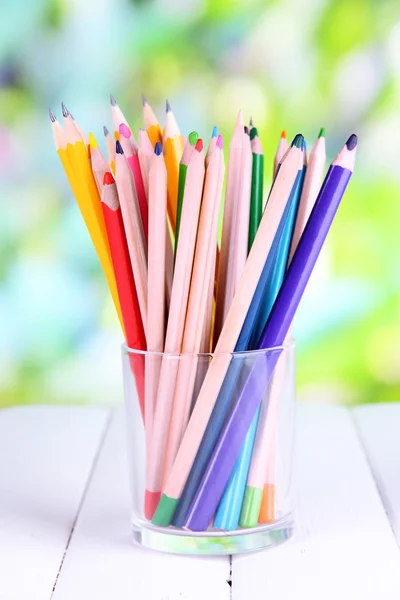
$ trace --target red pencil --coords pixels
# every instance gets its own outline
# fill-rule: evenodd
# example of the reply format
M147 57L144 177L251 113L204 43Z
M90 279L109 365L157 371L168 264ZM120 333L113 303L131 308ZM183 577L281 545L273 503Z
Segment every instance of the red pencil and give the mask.
M132 270L122 217L115 180L110 172L106 172L104 176L101 201L116 281L126 335L126 342L129 348L140 350L146 350L146 342ZM136 382L142 416L144 417L144 356L130 353L129 358Z

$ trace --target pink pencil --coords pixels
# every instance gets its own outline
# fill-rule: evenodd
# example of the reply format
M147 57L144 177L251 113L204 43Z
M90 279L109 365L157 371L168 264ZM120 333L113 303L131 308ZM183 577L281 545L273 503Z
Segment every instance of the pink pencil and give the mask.
M144 237L143 226L138 203L132 172L124 155L121 144L118 140L116 143L116 181L128 246L141 314L144 329L146 334L147 324L148 271L147 268L147 245Z
M277 169L278 164L282 161L282 160L289 148L286 136L286 131L283 130L279 141L277 150L274 158L273 169L273 173L275 176Z
M138 140L138 155L141 173L146 196L148 199L149 191L149 176L150 164L153 159L154 150L147 133L144 129L139 129Z
M239 111L236 126L230 143L223 225L216 302L216 309L214 329L214 345L216 344L227 315L247 258L248 231L250 208L250 199L252 164L252 156L249 136L244 132L242 111Z
M298 172L301 150L294 145L281 166L273 187L243 273L215 349L217 357L212 359L170 473L165 484L161 501L158 510L157 522L161 519L170 522L194 460L231 361L231 353L234 349L274 238L285 209L288 198Z
M167 176L162 151L161 144L157 143L150 162L149 181L149 234L148 257L148 312L147 335L147 351L157 353L162 353L164 349L165 317L165 265L167 206ZM145 388L145 412L146 438L150 449L151 432L154 416L161 360L159 355L146 355Z
M279 405L287 367L287 361L284 353L279 360L272 378L268 394L262 403L247 484L248 488L264 489L264 496L269 496L269 509L265 512L270 520L274 520L275 516L274 504L275 488L275 466L276 428ZM311 152L296 220L289 259L290 264L315 202L321 185L326 159L324 130L322 130ZM246 520L248 516L243 515L241 522L242 526L250 525ZM289 343L292 336L292 326L286 338L285 343ZM252 522L250 526L255 526L257 522Z
M133 174L140 211L146 243L148 242L148 204L142 177L138 154L138 148L131 131L128 126L123 123L119 125L120 141L123 150Z
M191 283L182 346L182 353L188 355L180 360L178 371L168 441L163 470L165 480L169 472L185 430L188 421L198 362L196 355L200 352L208 301L208 296L204 289L204 282L211 281L211 269L216 257L214 249L216 245L220 204L224 171L222 147L222 139L220 135L215 150L210 159L205 181Z
M154 421L150 457L146 472L146 489L145 508L146 518L151 519L160 497L163 473L163 465L165 454L178 366L177 360L167 354L177 354L181 352L185 318L188 301L200 207L204 176L204 155L199 146L198 151L193 153L192 158L188 166L181 221L182 225L182 235L179 242L176 258L164 351L161 366Z

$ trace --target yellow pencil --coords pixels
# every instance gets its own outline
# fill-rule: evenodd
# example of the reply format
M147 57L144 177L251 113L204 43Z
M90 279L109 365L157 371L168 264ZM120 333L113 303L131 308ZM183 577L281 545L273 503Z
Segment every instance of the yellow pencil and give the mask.
M50 118L52 125L56 149L81 212L107 280L122 328L124 330L118 294L105 225L99 195L91 169L87 150L76 127L71 123L72 119L69 114L66 118L65 129L64 131L54 114L50 110Z

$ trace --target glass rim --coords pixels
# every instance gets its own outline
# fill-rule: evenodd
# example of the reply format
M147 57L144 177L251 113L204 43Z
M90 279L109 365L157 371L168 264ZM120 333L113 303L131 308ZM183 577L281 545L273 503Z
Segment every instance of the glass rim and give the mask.
M206 357L208 358L224 357L222 356L241 357L255 356L271 352L289 350L294 349L296 345L295 339L291 338L289 341L285 341L282 345L254 350L250 350L234 352L204 353L171 353L155 351L141 350L130 348L124 341L121 345L122 351L127 354L149 356L154 356L161 357L165 356L173 358L188 357L196 356L198 358Z

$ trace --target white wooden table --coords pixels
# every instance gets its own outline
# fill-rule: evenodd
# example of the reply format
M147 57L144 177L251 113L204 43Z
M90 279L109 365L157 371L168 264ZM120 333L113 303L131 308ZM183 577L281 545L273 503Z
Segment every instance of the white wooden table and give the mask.
M122 409L112 412L101 409L69 407L35 407L0 410L0 600L265 600L390 600L400 599L400 405L361 406L351 411L338 407L304 405L298 408L297 463L297 533L293 540L275 549L250 555L217 558L197 558L170 556L143 550L131 544L129 528L129 493L127 481L123 415Z

